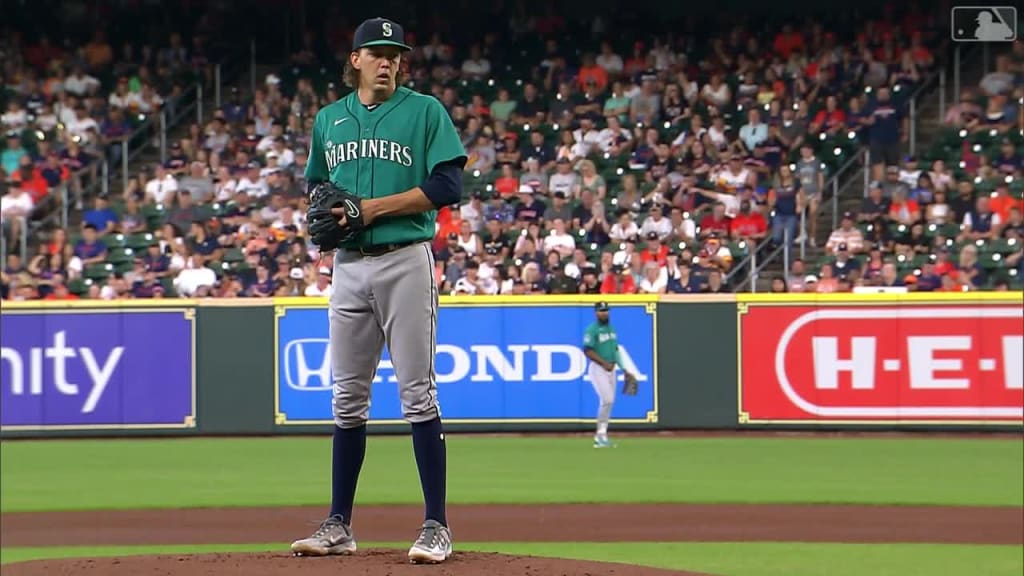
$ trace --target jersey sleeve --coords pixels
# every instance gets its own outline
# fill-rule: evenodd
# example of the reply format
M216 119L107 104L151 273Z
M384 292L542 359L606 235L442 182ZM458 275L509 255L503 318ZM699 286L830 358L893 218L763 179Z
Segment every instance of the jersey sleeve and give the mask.
M456 128L439 100L429 95L426 116L426 149L427 174L431 173L438 164L454 160L460 160L460 164L464 167L467 156Z
M315 118L311 136L308 159L304 174L307 181L325 181L329 180L329 172L325 161L325 157L323 151L323 141L321 137L323 120L325 113L322 108L317 114Z
M583 337L583 342L584 348L593 348L595 343L594 334L591 326L588 326L585 331Z

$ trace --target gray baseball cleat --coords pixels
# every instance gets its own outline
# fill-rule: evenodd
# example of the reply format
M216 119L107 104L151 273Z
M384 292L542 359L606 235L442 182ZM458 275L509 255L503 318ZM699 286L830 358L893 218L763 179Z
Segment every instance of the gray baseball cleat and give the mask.
M418 564L422 563L437 564L446 561L452 554L452 539L450 529L434 520L427 520L421 528L419 536L410 549L408 555L411 563Z
M291 544L291 549L294 555L302 556L349 555L356 551L357 547L351 528L345 523L343 517L339 515L334 515L323 521L318 528L310 537L298 540Z

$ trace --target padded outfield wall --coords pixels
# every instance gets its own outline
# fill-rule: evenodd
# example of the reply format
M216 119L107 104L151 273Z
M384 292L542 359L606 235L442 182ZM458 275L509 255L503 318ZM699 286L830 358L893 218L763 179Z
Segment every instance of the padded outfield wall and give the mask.
M632 397L619 396L613 414L613 429L954 429L1021 430L1024 417L1024 307L1019 293L834 295L608 296L626 367L640 375L640 393ZM301 434L329 432L331 383L326 300L311 297L258 300L161 300L113 302L4 303L0 311L0 385L0 431L3 437L80 436ZM598 402L587 377L581 334L593 317L594 296L441 297L436 364L442 412L451 431L563 431L591 429ZM372 388L371 432L404 433L393 366L385 348Z

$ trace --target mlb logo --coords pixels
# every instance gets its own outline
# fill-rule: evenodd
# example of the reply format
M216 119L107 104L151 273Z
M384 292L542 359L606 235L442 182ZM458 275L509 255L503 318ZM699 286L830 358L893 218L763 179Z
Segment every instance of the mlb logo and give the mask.
M960 42L1014 42L1017 38L1017 11L1015 6L960 6L952 8L951 27L952 40Z

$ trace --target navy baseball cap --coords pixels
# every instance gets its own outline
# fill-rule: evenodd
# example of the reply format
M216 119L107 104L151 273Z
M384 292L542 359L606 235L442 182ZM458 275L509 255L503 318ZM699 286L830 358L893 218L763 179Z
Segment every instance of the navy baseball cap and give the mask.
M353 50L358 50L364 47L377 46L396 46L407 51L412 49L405 41L403 28L395 22L387 19L378 17L364 21L356 30L353 37Z
M609 311L609 306L607 302L603 301L595 303L595 310L598 311Z

